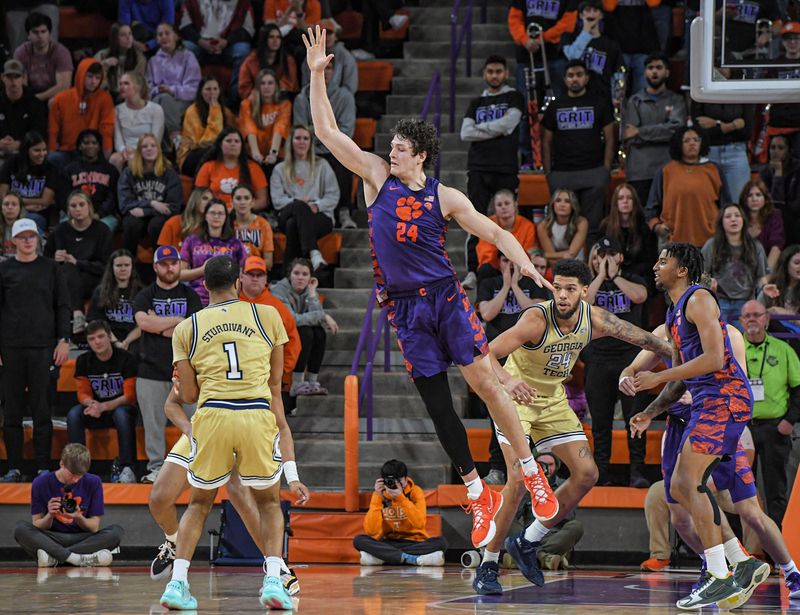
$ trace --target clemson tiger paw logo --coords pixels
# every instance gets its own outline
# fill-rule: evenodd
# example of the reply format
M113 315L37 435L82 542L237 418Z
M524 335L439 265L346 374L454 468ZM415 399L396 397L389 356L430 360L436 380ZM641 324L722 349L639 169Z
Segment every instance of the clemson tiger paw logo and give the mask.
M410 196L406 197L401 197L397 202L396 214L402 221L409 221L417 219L424 213L423 204L421 201L416 200L414 196Z

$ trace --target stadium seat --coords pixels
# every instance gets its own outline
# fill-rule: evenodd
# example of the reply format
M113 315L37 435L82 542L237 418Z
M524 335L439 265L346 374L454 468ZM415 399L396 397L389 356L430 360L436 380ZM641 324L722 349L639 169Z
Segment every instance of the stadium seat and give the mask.
M108 19L97 13L88 13L80 12L73 6L61 6L59 9L59 39L65 40L70 39L88 39L107 40L112 23Z
M338 263L342 242L342 237L340 233L336 232L332 232L319 239L318 243L320 251L324 259L330 264ZM286 234L276 231L273 235L274 250L273 255L273 263L280 264L284 263L284 256L286 244Z
M374 150L374 139L377 127L377 120L370 118L357 118L353 139L358 146L365 150Z
M363 16L360 12L352 10L347 10L339 13L334 16L335 20L342 28L338 38L343 41L352 41L355 43L361 39L363 28Z
M384 61L358 61L359 92L389 92L391 89L391 84L394 72L394 67L392 63Z
M398 30L390 29L383 29L381 26L380 34L380 38L384 40L400 41L404 40L407 36L410 25L410 11L407 9L399 9L395 14L403 14L409 16L409 20Z

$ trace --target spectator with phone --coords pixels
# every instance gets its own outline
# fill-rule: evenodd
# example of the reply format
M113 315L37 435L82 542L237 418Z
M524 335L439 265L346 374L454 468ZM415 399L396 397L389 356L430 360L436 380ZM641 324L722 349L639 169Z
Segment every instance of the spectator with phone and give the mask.
M111 551L119 546L124 532L122 527L114 524L100 530L100 520L104 512L103 486L100 476L88 473L91 461L89 450L82 444L72 443L65 446L62 452L58 471L38 476L31 485L31 522L19 521L14 530L14 540L31 556L36 557L39 567L51 567L66 563L76 566L109 566L113 558Z
M356 536L353 541L354 546L360 553L360 564L366 566L388 564L422 566L443 566L447 543L443 537L429 537L426 528L426 504L424 491L409 478L406 463L392 458L381 467L381 477L376 480L369 509L364 520L365 534Z

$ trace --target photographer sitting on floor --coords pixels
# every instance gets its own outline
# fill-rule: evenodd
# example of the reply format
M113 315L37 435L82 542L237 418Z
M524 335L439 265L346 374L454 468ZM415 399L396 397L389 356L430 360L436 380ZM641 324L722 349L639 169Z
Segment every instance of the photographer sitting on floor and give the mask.
M37 558L39 567L49 567L67 563L77 566L109 566L112 561L111 550L119 546L124 531L119 525L112 525L100 530L100 518L104 513L104 504L102 483L99 476L87 473L91 463L89 450L82 444L72 443L65 446L62 452L59 468L56 472L40 474L33 482L31 488L31 504L32 522L22 521L17 523L14 532L14 539L28 554Z
M443 566L447 543L443 537L429 538L426 529L426 503L423 490L410 479L405 463L392 458L381 467L381 478L376 479L369 510L364 519L365 534L354 537L353 545L360 553L361 565L369 566L387 564L426 566Z

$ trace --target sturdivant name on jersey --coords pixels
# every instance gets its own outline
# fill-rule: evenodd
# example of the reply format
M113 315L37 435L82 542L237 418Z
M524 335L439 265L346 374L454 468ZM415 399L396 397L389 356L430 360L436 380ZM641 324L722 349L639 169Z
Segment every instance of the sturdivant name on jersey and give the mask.
M213 327L203 334L202 341L207 343L215 336L220 333L229 332L240 333L248 337L252 337L255 333L255 330L247 326L240 323L223 323Z
M593 107L570 107L568 108L558 108L556 111L556 120L559 130L569 130L590 129L594 126L595 116L595 111Z
M586 345L581 342L557 342L544 347L541 353L568 352L575 350L581 350Z

